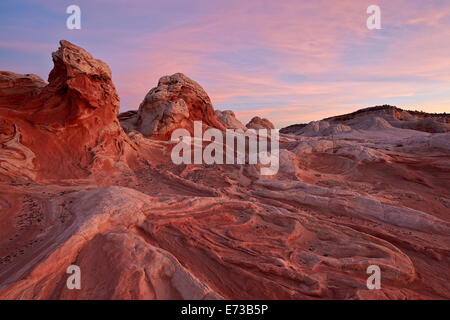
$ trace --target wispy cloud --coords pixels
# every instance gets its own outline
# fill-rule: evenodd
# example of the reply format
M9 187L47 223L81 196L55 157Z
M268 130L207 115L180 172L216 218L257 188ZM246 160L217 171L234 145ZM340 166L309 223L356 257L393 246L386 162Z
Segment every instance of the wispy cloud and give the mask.
M394 103L406 106L415 106L420 103L422 109L430 111L446 108L449 112L450 58L450 2L435 0L378 0L382 13L382 30L369 31L366 27L366 9L373 1L342 0L338 2L329 0L307 1L293 0L277 1L273 0L223 1L198 0L186 2L181 0L159 1L88 1L80 0L84 22L82 32L71 32L64 29L64 9L59 1L43 1L38 14L48 18L49 22L33 32L17 31L13 38L0 41L0 50L11 52L28 51L34 54L48 53L48 46L60 36L80 44L111 65L124 109L136 109L147 92L163 75L182 72L199 82L210 95L216 107L222 109L233 109L242 119L257 115L269 117L279 126L301 121L317 119L376 103ZM19 66L21 57L9 57L0 66L5 69L5 62ZM27 28L26 21L24 25L16 30Z

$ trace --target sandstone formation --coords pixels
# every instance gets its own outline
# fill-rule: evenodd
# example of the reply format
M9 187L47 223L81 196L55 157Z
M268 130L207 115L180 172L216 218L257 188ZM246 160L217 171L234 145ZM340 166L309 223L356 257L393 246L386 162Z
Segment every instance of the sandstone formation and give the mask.
M209 97L202 87L196 82L190 79L182 73L177 73L170 76L165 76L160 79L157 86L149 91L140 105L137 113L135 117L132 116L123 123L126 130L135 130L142 133L145 136L152 136L155 138L168 138L174 130L178 128L184 128L193 133L193 125L194 121L202 121L204 127L213 127L221 130L225 130L225 126L216 119L211 101Z
M450 299L450 198L447 191L450 178L450 132L434 133L402 128L399 123L422 120L414 113L385 109L311 123L296 132L280 135L278 174L262 177L257 165L175 165L169 156L173 145L167 138L175 128L191 128L193 120L202 120L208 126L224 129L229 125L220 123L205 92L196 84L181 74L162 78L158 87L151 90L138 111L130 111L117 115L119 101L107 66L82 49L64 40L53 57L55 65L46 84L35 76L0 72L0 299ZM381 267L381 290L367 289L367 268L372 265ZM81 271L81 289L67 289L68 266L77 265ZM267 120L256 118L250 128L273 128ZM429 118L442 123L443 118Z
M123 112L118 115L118 119L121 125L125 132L130 132L134 130L135 130L135 126L138 116L138 111L136 110L131 110L129 111Z
M431 118L427 118L423 119L410 121L405 121L399 125L402 127L402 128L416 130L433 133L441 133L450 132L450 123L441 122Z
M298 132L308 124L295 124L284 128L280 129L280 133L287 134L294 134Z
M281 129L280 132L294 134L310 136L318 136L336 134L343 131L358 130L372 130L398 128L415 130L432 133L441 133L450 132L450 114L430 114L422 112L412 111L406 111L396 107L386 105L382 106L363 109L344 115L327 118L320 121L314 121L307 124L293 125Z
M41 178L79 178L88 176L94 172L103 175L122 165L127 148L127 138L124 134L117 119L119 100L111 78L111 71L105 63L92 57L89 53L67 41L61 41L59 49L52 54L54 67L49 76L47 85L36 76L15 74L2 72L0 85L2 92L0 99L0 137L3 147L0 153L0 179L19 177L27 178L34 174ZM7 155L14 155L8 159ZM17 105L11 103L15 101Z
M30 74L23 75L12 72L4 71L0 71L0 94L1 100L0 108L11 108L20 109L26 100L30 99L30 98L39 94L42 88L46 86L46 82L36 75Z
M387 105L374 107L359 110L356 112L345 115L333 117L324 120L336 123L341 123L349 125L353 127L354 124L365 125L361 123L375 121L378 123L373 123L371 127L375 128L380 126L385 127L392 127L415 130L433 133L442 133L450 131L450 114L431 114L423 112L413 111L408 111L395 107Z
M215 110L215 115L218 120L227 128L232 129L236 129L245 130L247 129L236 117L233 111L229 110L219 111L221 110Z
M246 125L246 127L249 129L257 129L255 130L261 129L265 129L269 130L271 129L275 129L274 125L267 119L265 118L261 118L257 116L254 116Z
M330 123L329 121L313 121L308 124L298 129L298 131L290 131L290 133L300 134L311 137L316 136L328 136L336 134L343 132L351 131L352 129L351 127L339 123L337 124Z

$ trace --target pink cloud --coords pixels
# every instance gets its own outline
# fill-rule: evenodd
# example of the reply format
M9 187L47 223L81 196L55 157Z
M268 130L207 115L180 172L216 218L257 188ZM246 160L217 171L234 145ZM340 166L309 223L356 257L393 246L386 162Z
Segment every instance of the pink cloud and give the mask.
M439 102L444 103L444 108L450 108L443 92L450 81L450 42L444 40L450 38L449 18L450 4L436 1L425 2L414 0L380 0L383 30L371 31L366 28L366 8L373 2L368 0L314 1L286 0L282 1L258 0L240 1L231 0L224 2L192 1L197 11L181 16L176 9L185 4L175 1L157 2L161 10L174 10L173 19L149 29L121 28L125 24L115 23L105 28L93 28L85 37L105 39L109 37L121 46L112 47L102 43L101 58L111 65L115 82L121 96L123 110L136 109L146 94L163 75L181 72L198 81L210 95L216 107L222 109L233 109L244 118L260 112L279 124L322 117L353 110L371 103L410 102L415 99L425 106L430 100L430 110ZM148 6L148 1L134 1L132 7L124 0L105 6L124 12L124 20L131 24L138 17L142 17ZM90 2L82 2L82 7L92 14L99 14ZM28 45L20 43L9 43L10 48L26 50ZM298 75L298 80L286 81L286 75ZM41 53L43 44L36 44L31 46ZM99 54L87 47L95 55Z

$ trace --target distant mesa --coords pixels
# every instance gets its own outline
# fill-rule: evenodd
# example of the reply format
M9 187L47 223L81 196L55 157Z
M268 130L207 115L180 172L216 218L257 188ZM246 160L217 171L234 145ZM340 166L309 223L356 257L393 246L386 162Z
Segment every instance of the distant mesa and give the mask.
M315 121L305 124L291 125L280 130L281 133L312 136L336 134L352 130L372 130L391 129L395 128L421 131L431 133L443 133L450 132L450 114L443 113L439 114L428 113L417 111L408 111L394 106L386 105L361 109L357 111L343 115L326 118L320 121Z
M360 109L354 112L342 115L330 117L322 120L342 121L349 120L362 115L367 114L376 114L388 120L400 120L404 121L421 119L426 118L433 118L439 121L450 123L450 114L442 113L428 113L421 111L408 111L395 106L387 105L380 105L382 106L377 106Z
M20 109L28 99L37 95L41 92L42 88L47 85L45 81L38 76L33 74L19 74L12 72L4 71L0 71L0 108L8 108L12 106L16 109Z

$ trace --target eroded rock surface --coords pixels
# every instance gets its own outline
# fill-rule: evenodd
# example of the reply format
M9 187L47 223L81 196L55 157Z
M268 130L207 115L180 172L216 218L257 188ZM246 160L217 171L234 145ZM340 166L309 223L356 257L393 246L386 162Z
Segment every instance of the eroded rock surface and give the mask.
M117 118L119 107L119 99L112 81L111 71L105 63L92 57L87 51L67 41L61 41L59 49L52 54L54 67L49 76L49 82L46 86L39 78L31 75L19 75L2 72L14 80L7 80L8 86L4 86L0 100L1 137L4 146L0 151L0 166L4 175L10 177L24 177L37 176L41 178L75 178L86 177L95 172L104 175L124 166L124 159L129 148L127 143L128 139L121 128ZM12 152L18 156L6 159ZM11 104L11 101L17 101L17 105Z
M416 121L414 113L380 109L373 114L359 113L359 120L352 116L310 123L280 136L280 166L277 175L261 176L257 165L175 165L169 157L173 144L167 139L175 128L191 129L193 120L204 120L206 125L223 129L227 126L216 120L210 100L202 88L181 74L161 78L159 86L150 91L138 112L130 111L117 116L119 101L107 66L79 47L62 40L60 49L53 55L55 65L47 84L33 76L1 72L0 85L0 299L450 299L450 198L447 191L450 178L450 133L433 133L403 128L394 121ZM369 290L366 285L369 265L378 265L382 270L381 290ZM66 268L78 265L82 273L80 290L68 290ZM255 128L274 128L265 121L254 120Z
M45 81L38 76L33 74L26 74L24 75L6 71L0 71L0 108L12 108L19 109L23 104L28 99L39 94L42 88L46 86Z
M161 137L165 138L169 137L174 130L178 128L183 128L193 132L194 121L201 121L205 127L212 127L225 130L224 125L216 119L211 101L209 97L202 87L196 82L190 79L182 73L177 73L173 75L163 77L158 81L158 86L149 91L144 100L139 107L135 125L136 130L140 132L145 136Z
M230 110L226 110L222 111L218 110L215 110L215 115L218 120L227 128L232 129L236 129L245 130L247 129L236 117L234 112Z

